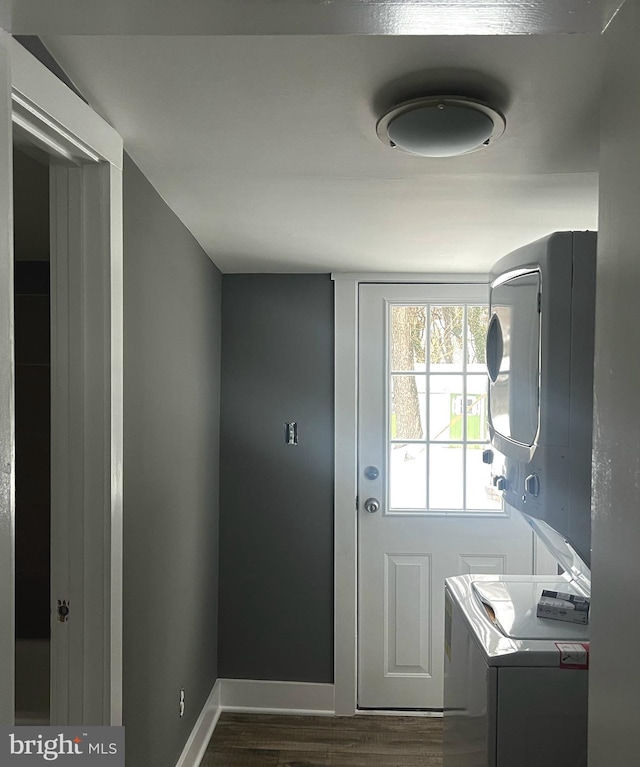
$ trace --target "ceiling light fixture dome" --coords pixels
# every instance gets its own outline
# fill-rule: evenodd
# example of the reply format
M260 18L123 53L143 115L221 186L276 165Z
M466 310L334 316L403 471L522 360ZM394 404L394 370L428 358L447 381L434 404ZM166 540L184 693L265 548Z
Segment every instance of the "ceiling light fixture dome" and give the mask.
M395 106L380 118L377 124L377 133L381 141L387 145L410 154L428 157L449 157L467 154L485 148L502 136L506 126L505 118L499 111L483 102L471 98L459 96L434 96L410 100Z

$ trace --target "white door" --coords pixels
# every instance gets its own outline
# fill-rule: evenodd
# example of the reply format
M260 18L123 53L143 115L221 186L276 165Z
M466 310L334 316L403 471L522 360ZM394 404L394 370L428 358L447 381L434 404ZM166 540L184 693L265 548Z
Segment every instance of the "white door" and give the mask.
M358 592L358 704L360 708L442 709L443 703L444 611L444 578L463 573L532 573L533 562L533 534L517 513L506 510L491 483L491 467L481 461L487 442L486 375L484 361L484 341L488 314L486 285L361 285L359 300L359 380L358 535L359 539Z

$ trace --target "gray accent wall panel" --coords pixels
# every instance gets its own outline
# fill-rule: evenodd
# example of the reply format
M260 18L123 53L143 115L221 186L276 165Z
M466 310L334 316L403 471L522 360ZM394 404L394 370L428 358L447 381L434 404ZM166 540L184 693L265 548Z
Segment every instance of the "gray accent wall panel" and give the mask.
M223 275L223 341L222 364L219 676L224 677L333 683L333 435L334 347L333 285L328 275ZM285 445L284 423L296 420L299 430L299 445Z
M124 168L124 664L124 723L127 729L127 767L174 767L217 676L218 482L221 274L184 226L171 211L128 156ZM186 714L179 719L179 688L186 689Z

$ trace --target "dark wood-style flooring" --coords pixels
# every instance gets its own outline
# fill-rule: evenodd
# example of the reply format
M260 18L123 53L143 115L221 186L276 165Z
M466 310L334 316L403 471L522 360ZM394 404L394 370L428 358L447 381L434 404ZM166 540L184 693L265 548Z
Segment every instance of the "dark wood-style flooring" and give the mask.
M426 717L381 716L331 717L244 714L224 712L221 716L200 767L442 767L442 719Z

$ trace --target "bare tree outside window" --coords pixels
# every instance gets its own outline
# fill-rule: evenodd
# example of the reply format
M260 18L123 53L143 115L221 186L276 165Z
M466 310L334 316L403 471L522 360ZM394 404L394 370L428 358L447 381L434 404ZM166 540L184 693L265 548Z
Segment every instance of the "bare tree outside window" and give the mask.
M430 310L430 360L432 364L444 364L455 365L461 369L464 349L464 306L432 306Z
M467 306L467 335L468 363L486 364L486 336L488 324L488 308L485 306Z
M426 310L424 306L393 306L391 313L391 335L392 371L414 372L418 366L424 367L425 359L425 320ZM403 439L422 439L424 435L421 421L419 399L415 376L411 375L394 376L392 394L392 433Z

